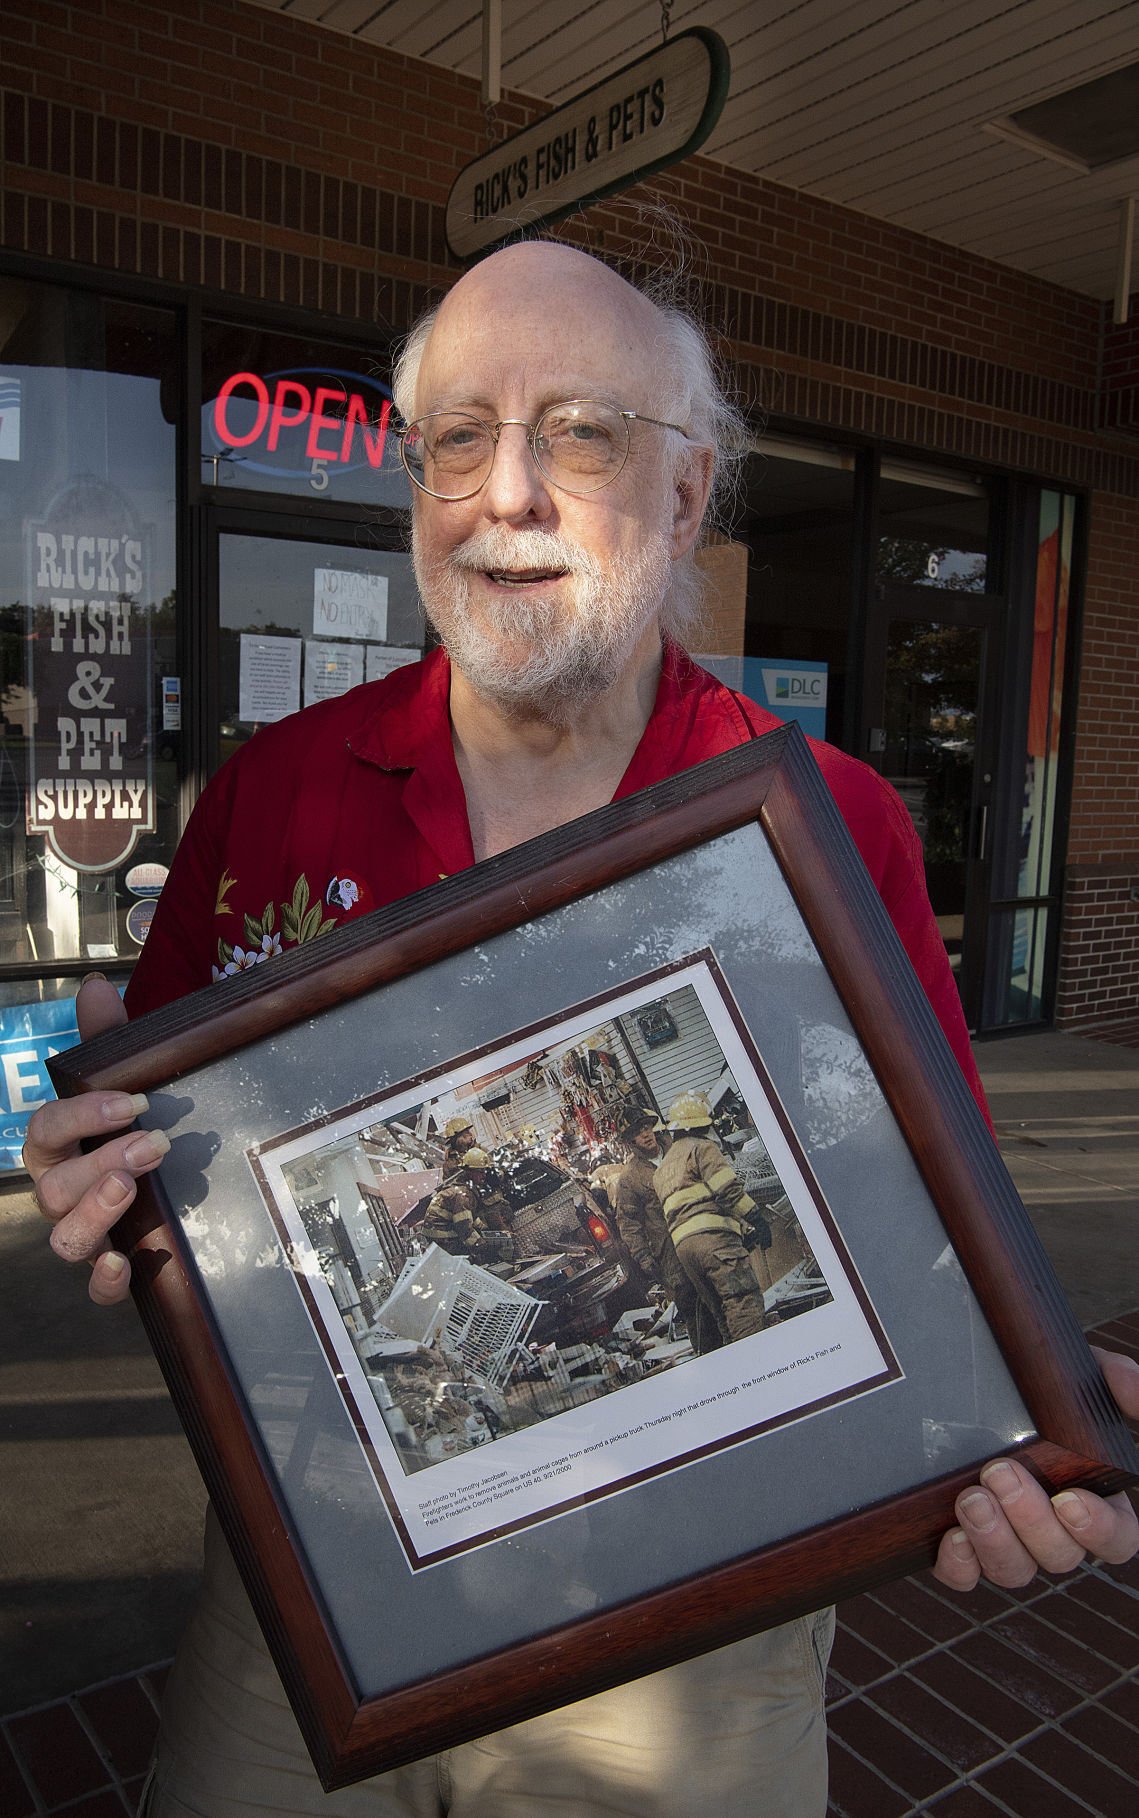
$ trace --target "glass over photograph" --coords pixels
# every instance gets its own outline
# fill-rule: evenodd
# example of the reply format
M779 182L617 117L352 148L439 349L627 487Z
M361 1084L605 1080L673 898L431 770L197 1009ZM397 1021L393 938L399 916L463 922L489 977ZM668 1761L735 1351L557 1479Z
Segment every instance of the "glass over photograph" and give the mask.
M532 1512L584 1487L573 1470L583 1457L606 1455L606 1486L684 1461L691 1448L667 1427L701 1404L720 1411L768 1365L775 1382L808 1362L834 1358L823 1386L826 1401L866 1385L866 1345L875 1380L896 1367L775 1098L748 1052L712 957L692 960L599 1006L581 1006L529 1037L459 1063L446 1075L381 1096L262 1146L250 1160L372 1461L401 1509L410 1500L399 1479L438 1478L411 1500L437 1517L485 1515L512 1488L527 1487ZM784 1392L774 1399L740 1397L736 1436L788 1415ZM796 1415L819 1399L810 1389L792 1403ZM599 1418L599 1402L620 1402Z

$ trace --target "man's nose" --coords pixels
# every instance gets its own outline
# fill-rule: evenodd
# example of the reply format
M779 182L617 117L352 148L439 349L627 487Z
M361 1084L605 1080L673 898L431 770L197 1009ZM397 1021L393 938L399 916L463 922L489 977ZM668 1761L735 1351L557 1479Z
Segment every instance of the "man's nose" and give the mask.
M505 422L500 430L493 465L484 490L484 502L489 513L499 519L509 520L532 516L544 519L552 508L552 501L545 478L535 460L529 444L527 425Z

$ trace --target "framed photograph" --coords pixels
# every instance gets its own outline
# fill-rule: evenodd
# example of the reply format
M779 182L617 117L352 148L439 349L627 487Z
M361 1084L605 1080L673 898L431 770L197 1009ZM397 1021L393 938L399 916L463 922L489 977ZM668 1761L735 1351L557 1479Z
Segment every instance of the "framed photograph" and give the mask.
M173 1147L120 1229L147 1328L323 1783L330 1789L726 1643L931 1561L961 1489L990 1456L1014 1453L1049 1486L1114 1490L1134 1478L1136 1452L801 732L789 726L54 1059L58 1090L142 1090ZM637 1129L662 1223L647 1246L628 1197Z

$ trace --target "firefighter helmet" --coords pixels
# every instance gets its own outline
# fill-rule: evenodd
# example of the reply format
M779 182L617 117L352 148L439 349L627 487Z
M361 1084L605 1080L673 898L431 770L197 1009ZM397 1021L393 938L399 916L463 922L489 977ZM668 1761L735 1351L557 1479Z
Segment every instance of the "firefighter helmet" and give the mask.
M638 1105L625 1108L621 1114L618 1133L623 1137L632 1138L646 1127L659 1128L658 1121L655 1114Z
M713 1119L711 1108L705 1095L699 1092L687 1092L676 1099L670 1108L667 1127L674 1131L712 1127Z
M456 1114L449 1118L444 1127L444 1137L449 1141L466 1131L474 1128L470 1117L460 1114Z
M482 1149L476 1146L468 1150L462 1158L462 1167L469 1169L485 1169L492 1165L490 1156Z

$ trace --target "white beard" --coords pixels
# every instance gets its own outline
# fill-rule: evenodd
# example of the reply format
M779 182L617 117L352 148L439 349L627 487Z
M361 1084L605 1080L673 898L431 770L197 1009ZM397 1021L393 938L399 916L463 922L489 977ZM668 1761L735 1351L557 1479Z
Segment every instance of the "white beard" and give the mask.
M660 617L671 576L670 544L664 532L647 539L636 555L610 558L607 564L555 532L497 526L473 536L434 564L425 562L414 526L412 544L416 575L424 605L451 658L476 693L510 713L566 725L619 679L649 625ZM572 606L566 610L564 579L557 584L562 597L533 588L485 605L477 615L471 612L469 574L506 568L565 569L572 579Z

